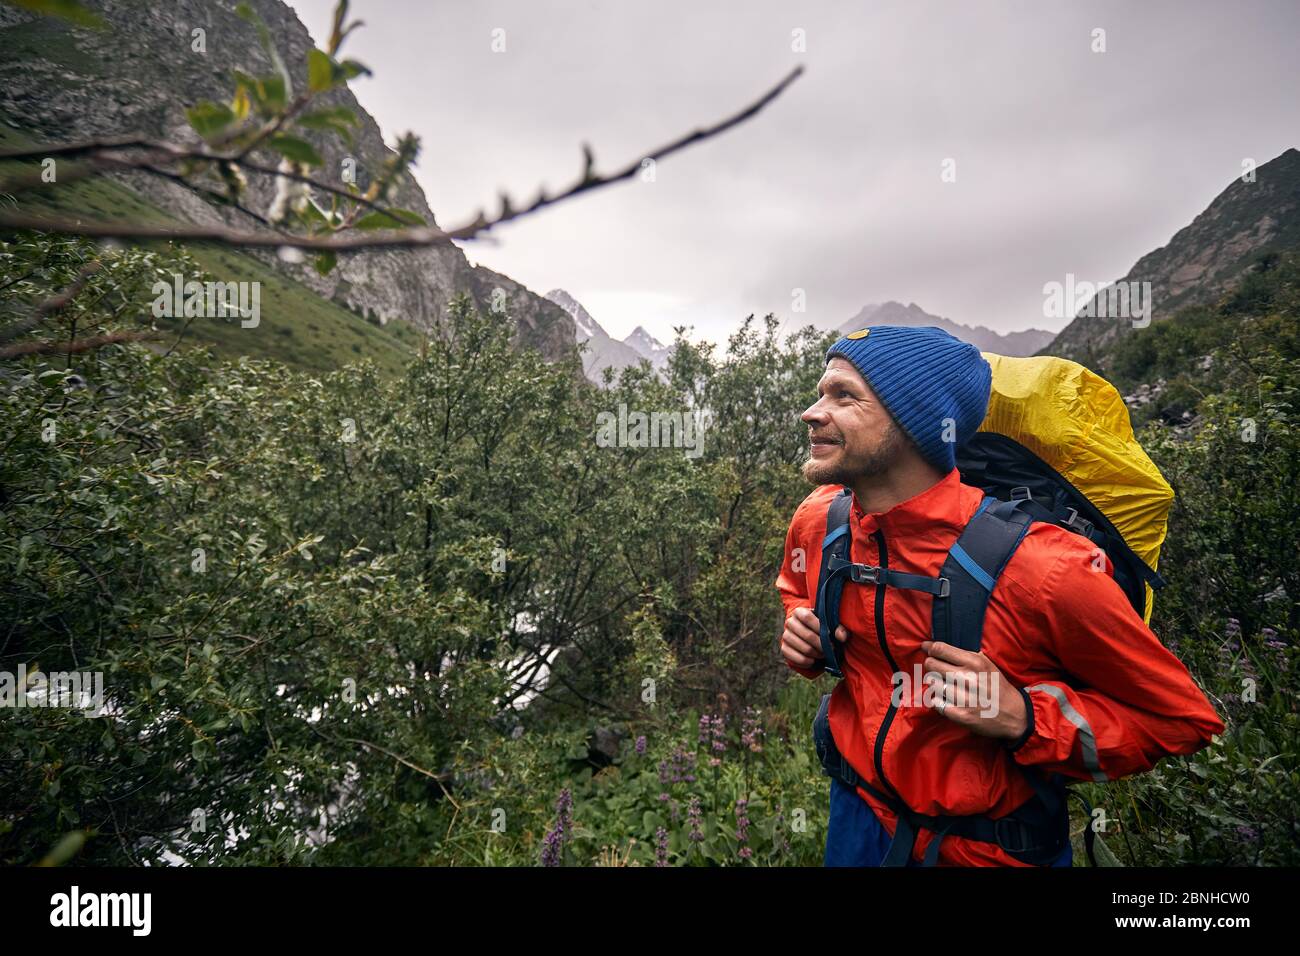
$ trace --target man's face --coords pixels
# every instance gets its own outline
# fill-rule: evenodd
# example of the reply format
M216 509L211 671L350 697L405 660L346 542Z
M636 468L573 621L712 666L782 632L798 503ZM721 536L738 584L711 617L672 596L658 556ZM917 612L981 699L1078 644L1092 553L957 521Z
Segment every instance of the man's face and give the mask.
M848 360L835 355L830 361L818 385L819 399L802 414L801 418L810 428L810 456L801 468L803 476L812 484L852 484L857 478L881 474L890 470L903 452L907 440L866 382Z

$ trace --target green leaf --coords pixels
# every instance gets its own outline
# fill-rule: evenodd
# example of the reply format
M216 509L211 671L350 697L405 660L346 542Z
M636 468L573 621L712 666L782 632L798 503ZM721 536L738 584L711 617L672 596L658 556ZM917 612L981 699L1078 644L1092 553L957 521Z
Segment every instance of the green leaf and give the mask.
M339 66L342 71L344 80L349 80L361 75L372 75L372 71L369 68L357 61L349 59L341 62Z
M357 123L357 117L348 107L338 106L308 112L299 117L299 122L308 125L317 125L323 127L336 124L353 125Z
M355 224L355 228L367 230L371 229L392 228L399 228L403 225L424 225L424 220L418 215L407 210L391 209L386 213L372 212L360 218Z
M307 128L333 132L339 135L351 146L354 142L351 127L358 121L354 113L346 107L335 107L315 111L302 115L298 120L299 124Z
M1105 843L1100 834L1094 834L1094 853L1099 867L1122 867L1124 865Z
M235 11L237 15L251 24L257 29L260 41L268 53L273 49L269 31L265 23L247 2L241 2L236 6Z
M318 166L322 164L322 160L319 154L313 146L304 140L285 134L277 134L268 140L268 146L289 159L310 166Z
M86 842L87 832L82 829L65 834L37 865L41 867L49 867L60 866L74 857L82 848Z
M313 226L321 227L322 231L330 226L331 222L315 202L309 199L303 208L301 215L302 220Z
M186 110L186 114L191 126L206 141L225 129L236 119L234 113L229 106L219 103L204 101Z
M335 65L329 56L321 51L314 48L308 51L307 57L309 90L313 92L321 92L329 89L334 85Z
M314 259L314 266L320 275L328 275L333 269L337 262L337 253L333 250L327 250L317 255Z
M255 93L261 112L265 115L276 115L284 109L287 101L285 79L279 75L270 75L256 81L257 87Z
M102 30L106 25L102 18L86 8L77 0L6 0L9 4L38 14L62 18L80 26Z

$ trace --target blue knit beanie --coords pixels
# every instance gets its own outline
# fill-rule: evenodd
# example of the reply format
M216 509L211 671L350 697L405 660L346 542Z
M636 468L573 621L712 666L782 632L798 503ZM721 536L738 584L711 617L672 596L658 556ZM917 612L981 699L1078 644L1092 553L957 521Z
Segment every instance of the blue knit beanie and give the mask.
M827 350L826 361L838 355L853 364L927 461L947 474L955 465L955 449L975 433L984 420L990 396L991 368L977 348L936 327L874 326L846 334Z

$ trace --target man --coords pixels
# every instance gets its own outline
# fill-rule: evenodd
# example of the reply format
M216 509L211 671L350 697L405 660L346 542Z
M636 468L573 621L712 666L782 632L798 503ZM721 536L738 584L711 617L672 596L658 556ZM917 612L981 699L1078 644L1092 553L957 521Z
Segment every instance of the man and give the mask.
M979 654L930 640L931 596L885 584L845 584L835 638L843 645L843 679L831 694L828 716L832 744L861 782L855 787L833 777L825 865L880 865L893 845L902 806L907 842L889 858L916 866L936 838L939 865L1072 865L1068 842L1058 858L1038 864L1024 862L997 843L913 825L916 816L1001 818L1031 804L1036 792L1033 780L1056 772L1070 779L1105 781L1148 770L1163 756L1202 750L1225 726L1186 670L1134 612L1108 565L1099 572L1093 543L1060 527L1035 521L997 580L985 618ZM817 487L797 509L788 531L783 566L776 582L787 614L780 648L788 666L810 679L821 674L822 654L815 608L821 552L830 501L845 486L851 489L850 560L936 578L954 541L982 502L981 489L961 483L954 450L978 429L987 411L992 371L977 349L938 329L878 326L843 337L829 349L817 401L802 414L812 446L802 474ZM918 667L930 689L918 707L915 696L896 693Z

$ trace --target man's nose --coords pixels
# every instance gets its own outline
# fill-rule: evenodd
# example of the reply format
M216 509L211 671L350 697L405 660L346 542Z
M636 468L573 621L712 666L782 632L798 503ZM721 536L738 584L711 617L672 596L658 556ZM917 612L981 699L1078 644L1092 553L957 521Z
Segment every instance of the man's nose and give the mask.
M805 423L811 425L817 425L824 424L829 420L824 410L820 408L820 400L809 407L801 414L801 420Z

